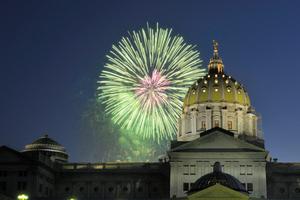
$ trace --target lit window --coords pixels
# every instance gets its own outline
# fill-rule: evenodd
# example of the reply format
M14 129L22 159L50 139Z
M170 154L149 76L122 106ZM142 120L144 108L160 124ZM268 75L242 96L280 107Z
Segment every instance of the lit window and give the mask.
M225 76L223 73L222 77L224 78Z
M225 83L228 84L229 82L228 78L226 81L225 79Z
M215 82L216 85L218 83L218 79L215 79L214 83Z
M230 79L231 79L231 76L227 77Z
M202 89L202 92L205 93L206 91L206 89Z
M202 129L206 129L206 122L204 121L201 122L201 127Z
M215 75L216 79L218 76L216 73Z
M232 130L232 121L228 121L228 129L231 130Z
M217 92L218 92L218 88L215 88L214 91Z
M209 78L210 78L210 75L206 76Z
M231 88L229 87L227 87L227 92L230 93L231 92Z
M239 88L238 93L239 94L241 94L241 90Z
M207 84L207 80L204 80L204 84Z
M214 123L214 127L219 127L219 120L215 120Z
M236 81L235 84L236 85L239 83Z

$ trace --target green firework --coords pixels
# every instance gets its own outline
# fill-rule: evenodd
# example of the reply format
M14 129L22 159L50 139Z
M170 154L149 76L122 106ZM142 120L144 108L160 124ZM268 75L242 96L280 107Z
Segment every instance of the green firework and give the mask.
M113 45L111 50L107 56L107 61L101 74L98 88L100 100L105 104L105 109L112 117L112 121L133 134L138 134L145 138L153 139L159 141L174 136L176 130L177 120L181 112L182 106L182 100L190 86L200 77L204 75L204 70L200 68L202 62L199 56L200 55L193 45L186 44L182 36L172 35L172 29L166 29L160 28L157 23L156 29L150 27L129 33L128 37L123 37L117 45Z

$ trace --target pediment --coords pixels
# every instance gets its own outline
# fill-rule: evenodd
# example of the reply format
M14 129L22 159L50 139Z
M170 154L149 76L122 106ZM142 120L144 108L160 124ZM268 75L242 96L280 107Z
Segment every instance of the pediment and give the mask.
M183 144L172 149L171 148L171 152L184 151L188 152L207 151L219 151L217 150L224 151L265 151L265 149L259 147L249 143L243 140L236 138L232 135L228 134L228 131L220 129L216 129L211 132L192 141Z

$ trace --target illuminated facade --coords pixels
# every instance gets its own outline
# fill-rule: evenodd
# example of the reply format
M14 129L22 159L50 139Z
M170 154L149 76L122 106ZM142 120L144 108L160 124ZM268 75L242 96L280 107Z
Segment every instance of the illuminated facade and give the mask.
M28 195L30 200L59 200L76 199L80 200L117 199L138 199L142 200L167 199L204 199L211 198L216 194L229 195L230 199L300 199L300 163L280 163L270 158L269 153L264 146L264 141L260 129L260 118L251 105L249 96L244 86L233 78L225 73L223 62L219 55L218 44L214 42L213 55L209 63L207 75L197 81L190 87L184 100L182 114L179 120L179 128L176 140L171 142L171 147L167 153L166 159L150 163L115 162L101 163L70 163L65 148L48 136L44 136L25 146L24 150L20 152L5 146L0 146L0 200L7 200L16 199L18 195ZM220 170L213 170L215 163L219 163Z
M264 142L258 130L258 117L250 103L250 99L246 90L241 84L229 75L225 74L223 62L219 55L217 42L214 41L213 50L213 55L208 65L208 74L194 83L190 88L184 100L183 111L182 116L179 120L179 130L177 136L177 141L173 143L172 147L169 153L171 168L170 186L171 196L182 197L186 196L186 190L181 186L187 183L193 183L200 177L211 171L211 166L218 161L222 163L225 171L242 181L251 193L251 197L264 198L267 196L266 180L266 164L269 158L268 153L264 148Z

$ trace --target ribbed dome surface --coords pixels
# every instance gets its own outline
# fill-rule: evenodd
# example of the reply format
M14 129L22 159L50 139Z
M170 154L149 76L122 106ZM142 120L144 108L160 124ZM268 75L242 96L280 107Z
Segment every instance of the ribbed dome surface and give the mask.
M46 144L57 145L61 146L59 143L48 137L48 135L46 135L38 139L31 143L34 144Z
M250 100L248 95L244 87L238 82L230 76L226 75L224 72L224 67L223 62L218 52L218 43L215 41L213 41L213 55L208 65L208 73L206 76L199 79L189 88L188 92L185 97L184 102L184 108L187 106L191 106L197 104L213 102L220 102L235 103L243 105L250 106Z
M243 86L233 78L229 76L224 73L210 73L196 81L189 89L185 97L184 102L184 107L193 105L198 104L212 102L220 102L235 103L250 106L250 100L248 94Z
M55 151L63 153L65 153L65 148L57 142L52 139L47 136L49 135L44 135L46 136L43 136L33 142L32 143L25 146L25 151L34 151L38 150L43 151Z
M189 192L199 191L214 185L218 183L222 185L237 191L241 192L248 193L244 186L243 186L239 180L232 176L228 174L222 172L220 168L221 168L220 163L218 162L216 162L214 166L214 171L211 173L205 175L198 179L193 185L193 186Z

